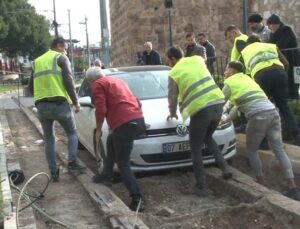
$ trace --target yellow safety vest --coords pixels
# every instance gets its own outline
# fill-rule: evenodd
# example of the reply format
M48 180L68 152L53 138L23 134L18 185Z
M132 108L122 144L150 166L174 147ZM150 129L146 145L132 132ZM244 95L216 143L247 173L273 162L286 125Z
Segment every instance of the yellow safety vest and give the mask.
M199 56L194 56L190 57L181 58L172 69L168 75L176 82L179 90L179 101L180 111L184 122L189 116L191 116L200 110L204 108L214 104L218 104L224 102L224 95L215 82L211 76L209 71L206 66L205 62L203 58Z
M236 46L236 44L238 40L243 40L241 41L247 42L248 36L244 34L241 34L241 35L235 38L233 47L231 51L231 53L230 60L233 61L238 61L240 59L241 55L241 54L238 50Z
M229 87L231 91L231 95L229 99L233 104L239 108L246 105L253 103L254 101L263 99L268 100L268 99L264 92L256 82L251 78L247 75L242 73L238 73L233 75L226 79L225 78L224 84L228 86Z
M64 86L63 81L61 70L57 63L57 59L63 54L52 50L50 50L35 60L33 65L34 71L34 100L37 101L45 98L64 97L71 105L71 100Z
M269 44L260 42L256 42L249 45L243 49L242 54L242 55L246 69L246 71L250 73L253 78L257 72L261 70L271 66L275 64L284 68L284 67L279 58L277 50L277 46L274 44Z

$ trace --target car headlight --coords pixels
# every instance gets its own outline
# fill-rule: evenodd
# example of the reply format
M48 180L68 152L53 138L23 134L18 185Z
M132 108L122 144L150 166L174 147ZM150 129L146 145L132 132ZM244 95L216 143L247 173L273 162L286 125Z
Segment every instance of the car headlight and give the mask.
M216 129L218 130L222 130L227 128L231 126L231 121L226 121L228 122L225 122L221 124L220 123ZM223 114L221 119L224 120L227 118L227 114L223 113L225 114Z

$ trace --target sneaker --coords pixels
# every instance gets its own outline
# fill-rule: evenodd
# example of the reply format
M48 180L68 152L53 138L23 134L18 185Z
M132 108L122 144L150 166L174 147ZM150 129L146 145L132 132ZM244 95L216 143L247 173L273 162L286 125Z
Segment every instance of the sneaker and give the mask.
M143 212L145 209L145 204L141 197L137 198L132 198L132 200L129 206L129 207L132 211L136 211L138 210L139 212Z
M92 181L95 183L100 183L104 185L109 186L109 187L112 186L112 180L107 177L106 177L101 174L98 173L92 177Z
M297 201L300 201L300 193L298 189L299 188L291 188L293 189L289 189L285 195L290 198Z
M202 197L206 197L213 194L214 193L210 190L206 188L200 188L196 186L194 186L191 191L191 194L198 195L196 196Z
M68 163L68 170L73 171L77 171L81 172L85 171L86 167L79 165L77 161L75 160L73 161Z
M56 168L58 169L54 172L51 172L51 178L52 182L56 183L59 182L59 168Z
M297 146L300 146L300 135L298 135L294 137L294 139L293 144Z

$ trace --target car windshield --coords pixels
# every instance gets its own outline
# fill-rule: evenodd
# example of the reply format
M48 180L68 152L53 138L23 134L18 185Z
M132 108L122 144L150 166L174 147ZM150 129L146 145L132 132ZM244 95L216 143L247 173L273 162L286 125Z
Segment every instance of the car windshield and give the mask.
M123 72L115 74L112 74L112 76L121 79L126 82L129 87L131 90L135 95L135 96L141 100L150 99L163 98L167 97L168 89L168 70L158 70L156 71L143 71L127 72Z

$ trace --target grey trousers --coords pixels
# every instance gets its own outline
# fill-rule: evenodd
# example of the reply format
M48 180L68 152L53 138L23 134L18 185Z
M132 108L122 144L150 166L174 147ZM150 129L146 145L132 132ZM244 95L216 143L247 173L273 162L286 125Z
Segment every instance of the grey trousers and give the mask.
M284 149L282 139L281 128L281 124L280 117L277 111L275 109L273 110L263 111L252 116L248 120L246 131L246 139L247 151L251 166L253 170L256 177L263 175L260 157L259 158L258 152L259 146L264 137L267 137L268 141L273 152L277 158L283 170L284 174L287 179L294 178L294 176L292 168L291 163Z

